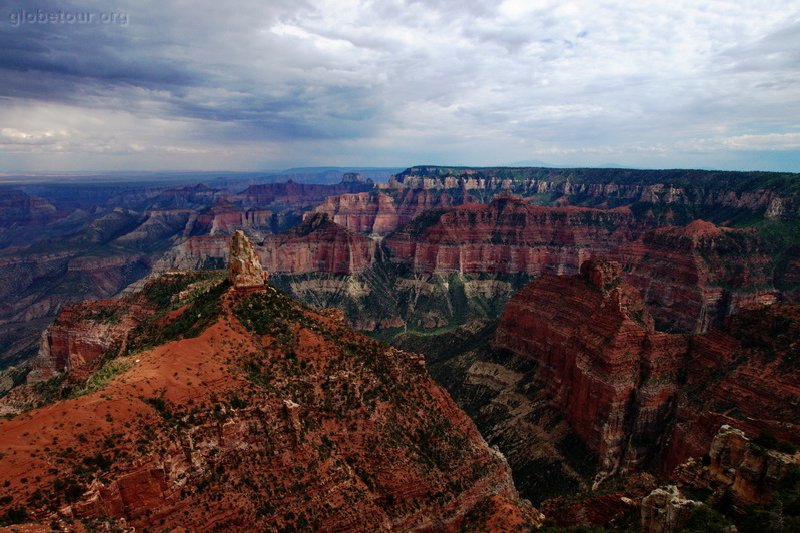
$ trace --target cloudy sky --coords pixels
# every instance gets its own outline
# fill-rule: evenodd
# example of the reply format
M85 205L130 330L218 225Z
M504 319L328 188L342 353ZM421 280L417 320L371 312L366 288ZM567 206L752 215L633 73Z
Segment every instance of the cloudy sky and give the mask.
M617 165L655 168L687 167L800 171L800 4L796 1L632 1L466 0L404 1L241 0L227 6L218 1L0 1L0 170L266 170L302 165L407 166L424 163L475 165L548 163L554 165Z

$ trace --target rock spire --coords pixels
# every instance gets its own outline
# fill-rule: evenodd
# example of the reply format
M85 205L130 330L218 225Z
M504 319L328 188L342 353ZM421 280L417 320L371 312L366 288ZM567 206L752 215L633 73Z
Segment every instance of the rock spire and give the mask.
M228 268L229 272L229 278L236 288L245 288L260 287L264 285L266 276L259 259L255 252L252 244L243 231L237 230L232 236L230 244Z

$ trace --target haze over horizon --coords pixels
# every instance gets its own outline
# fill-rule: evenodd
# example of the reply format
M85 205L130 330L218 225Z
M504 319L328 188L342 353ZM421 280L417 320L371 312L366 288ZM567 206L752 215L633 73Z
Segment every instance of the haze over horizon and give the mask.
M403 167L424 163L477 166L545 163L555 166L605 166L800 171L800 7L794 2L723 1L623 3L506 1L494 6L481 2L441 0L437 2L240 2L235 9L205 1L190 5L167 2L0 2L0 172L64 170L210 170L255 171L317 165Z

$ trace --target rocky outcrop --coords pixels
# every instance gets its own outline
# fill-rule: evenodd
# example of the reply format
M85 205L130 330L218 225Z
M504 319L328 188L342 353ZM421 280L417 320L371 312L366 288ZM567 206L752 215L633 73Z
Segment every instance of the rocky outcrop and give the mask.
M628 209L555 208L534 206L515 198L497 197L487 205L470 204L441 211L428 211L384 240L390 261L407 266L413 273L444 275L455 272L465 274L524 274L532 276L547 274L569 275L577 273L581 262L593 257L607 257L621 264L624 279L641 292L650 312L661 330L672 331L702 332L739 309L750 305L773 303L790 294L776 289L784 280L776 278L776 272L793 272L789 269L776 269L776 258L754 230L722 228L701 219L681 227L652 228L653 221L638 221Z
M620 243L609 256L624 265L625 279L639 290L661 329L674 331L703 332L716 323L740 309L755 304L773 304L781 298L781 292L775 288L778 282L775 278L775 258L768 252L768 248L753 230L723 228L702 220L696 220L685 226L660 228L647 231L636 241Z
M355 232L368 234L385 235L412 219L406 216L401 219L393 198L386 194L366 192L366 193L351 194L327 197L322 204L314 209L314 213L323 213L328 215L332 221Z
M231 238L228 259L228 264L229 278L234 287L238 289L246 289L264 286L266 275L251 243L242 230L237 230Z
M744 432L724 424L712 441L708 454L709 459L708 474L715 481L730 489L740 503L757 503L768 500L770 495L778 486L780 482L789 472L792 466L797 465L800 461L795 455L766 449L750 440Z
M46 223L56 218L58 214L56 208L46 199L28 195L21 190L3 188L0 194L0 226L5 227L29 225L29 224Z
M97 369L104 358L116 356L124 346L126 335L135 324L134 315L126 311L123 302L112 300L84 303L70 306L62 310L53 324L42 333L39 351L33 362L33 369L27 376L27 383L43 381L69 372L76 380L85 378Z
M186 238L171 248L156 261L153 266L153 273L161 273L176 270L202 270L221 269L227 266L230 237L219 235L200 235Z
M254 245L255 251L265 269L271 273L293 275L318 274L322 277L331 274L358 275L377 261L378 247L376 242L362 235L354 233L337 224L331 222L326 215L308 216L304 222L286 233L267 235L262 242ZM228 238L216 235L202 235L188 238L168 251L154 266L154 272L166 272L172 270L209 269L222 268L228 261Z
M712 441L708 452L702 460L691 458L675 470L674 477L683 487L707 495L707 501L714 503L726 499L743 510L748 506L769 504L776 495L781 496L780 491L790 487L800 464L800 456L788 448L794 448L762 433L754 439L747 436L744 431L725 424L721 426ZM781 443L783 451L768 448Z
M676 533L683 530L695 509L702 504L698 502L682 497L677 487L670 485L653 490L641 503L641 530L648 533Z
M327 197L322 204L315 208L313 212L326 214L335 222L355 232L373 235L384 236L407 224L427 210L438 208L444 208L462 204L466 201L478 201L479 197L466 194L452 194L421 189L400 191L391 195L384 192L366 192L354 194L347 194Z
M231 197L231 200L245 207L254 207L289 208L301 211L312 208L325 200L329 196L367 191L373 188L372 183L353 181L348 181L333 185L308 183L298 183L290 180L287 182L252 185L237 195Z
M297 214L254 207L246 208L234 204L224 199L207 208L193 214L185 234L194 235L230 235L238 229L246 229L258 235L265 235L277 231L283 231L300 220Z

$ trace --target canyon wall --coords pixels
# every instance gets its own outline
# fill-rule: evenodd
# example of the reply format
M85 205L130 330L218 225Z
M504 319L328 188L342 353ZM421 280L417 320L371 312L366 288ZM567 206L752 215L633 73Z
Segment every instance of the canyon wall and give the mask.
M800 214L800 195L796 174L788 173L709 171L695 170L670 170L521 168L463 168L419 166L410 168L395 176L386 184L379 184L379 188L390 192L417 189L440 191L464 190L473 193L492 194L510 192L549 203L560 202L581 205L599 205L608 206L638 204L654 207L665 206L674 208L670 216L685 217L680 222L685 223L694 218L709 218L719 223L731 217L765 217L771 219L797 219Z
M657 332L637 290L619 276L619 264L591 261L584 263L580 277L545 277L523 288L508 303L498 326L494 346L531 359L536 365L536 379L551 404L561 413L581 440L597 456L601 469L634 471L646 466L667 474L688 458L704 456L722 423L756 434L762 430L798 444L800 407L800 378L797 348L792 344L800 335L800 323L797 306L774 306L742 310L723 327L695 337Z

